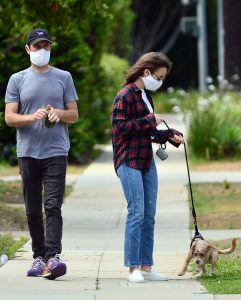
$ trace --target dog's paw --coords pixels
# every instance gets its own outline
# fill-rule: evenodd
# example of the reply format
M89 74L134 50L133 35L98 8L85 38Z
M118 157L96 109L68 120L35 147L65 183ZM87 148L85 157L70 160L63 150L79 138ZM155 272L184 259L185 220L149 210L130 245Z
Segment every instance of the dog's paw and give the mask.
M186 273L184 271L180 271L178 274L178 276L182 276Z

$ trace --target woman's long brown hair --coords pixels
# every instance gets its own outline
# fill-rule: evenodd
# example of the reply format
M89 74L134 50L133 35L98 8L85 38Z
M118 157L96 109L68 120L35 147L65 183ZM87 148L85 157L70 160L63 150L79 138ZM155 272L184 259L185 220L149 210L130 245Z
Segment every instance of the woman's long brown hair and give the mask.
M169 72L172 66L172 63L166 55L162 53L158 52L150 52L141 56L137 61L130 69L126 76L126 80L125 85L131 83L135 82L139 77L144 75L143 74L144 70L146 69L150 70L151 73L156 71L158 69L163 67L167 69L167 73Z

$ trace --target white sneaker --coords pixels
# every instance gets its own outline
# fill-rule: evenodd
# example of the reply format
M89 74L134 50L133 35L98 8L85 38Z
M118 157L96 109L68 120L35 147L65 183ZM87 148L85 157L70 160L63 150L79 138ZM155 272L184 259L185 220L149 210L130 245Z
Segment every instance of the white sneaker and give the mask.
M154 281L168 281L169 279L168 277L164 275L159 273L159 272L152 270L151 272L141 271L141 275L143 276L145 280Z
M131 273L129 273L128 280L129 282L136 283L140 283L144 282L144 279L140 271L140 270L137 269L135 270Z

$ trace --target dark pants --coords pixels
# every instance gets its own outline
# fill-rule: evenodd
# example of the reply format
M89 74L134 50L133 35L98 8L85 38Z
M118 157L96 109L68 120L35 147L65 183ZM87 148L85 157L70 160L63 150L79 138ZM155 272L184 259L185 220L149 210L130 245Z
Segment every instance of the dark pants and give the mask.
M65 188L65 184L67 161L67 156L57 156L44 159L36 159L28 157L19 158L19 165L23 186L23 192L26 212L29 229L32 241L33 258L40 256L47 259L61 253L62 248L61 244L62 236L62 229L63 225L61 211ZM46 221L46 228L44 229L42 202L42 194Z

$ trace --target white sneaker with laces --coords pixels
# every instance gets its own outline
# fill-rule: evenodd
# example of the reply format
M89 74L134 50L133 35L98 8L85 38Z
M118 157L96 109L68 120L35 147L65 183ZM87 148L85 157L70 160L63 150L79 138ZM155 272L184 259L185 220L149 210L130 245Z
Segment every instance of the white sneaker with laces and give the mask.
M144 279L140 271L140 270L137 269L135 270L131 273L129 273L128 280L129 282L136 283L140 283L144 282Z
M141 274L145 280L154 281L167 281L170 279L165 275L159 273L159 272L152 270L150 271L152 272L141 271Z

